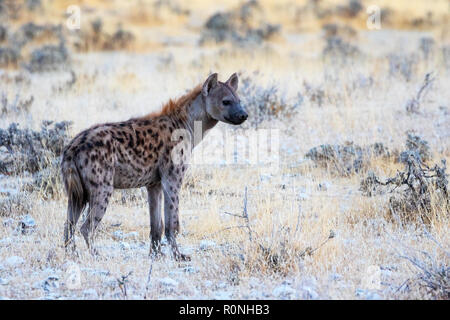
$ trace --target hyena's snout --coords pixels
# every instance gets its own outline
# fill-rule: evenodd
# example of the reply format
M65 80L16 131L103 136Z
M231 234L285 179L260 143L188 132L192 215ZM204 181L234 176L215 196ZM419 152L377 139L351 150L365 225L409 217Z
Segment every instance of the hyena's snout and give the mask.
M229 114L229 116L228 120L234 124L238 125L243 123L248 117L248 115L245 111L240 104L237 104Z

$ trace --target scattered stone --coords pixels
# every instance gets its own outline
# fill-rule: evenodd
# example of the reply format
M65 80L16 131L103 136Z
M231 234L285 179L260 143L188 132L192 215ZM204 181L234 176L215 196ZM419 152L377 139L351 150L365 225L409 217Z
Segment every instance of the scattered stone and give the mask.
M284 284L285 285L281 285L275 288L272 293L275 297L277 297L281 299L291 299L295 297L296 292L293 288L289 286Z
M9 279L0 278L0 285L8 285L9 283Z
M339 281L343 279L343 276L337 273L332 273L334 274L330 274L329 279L331 281Z
M318 189L322 191L326 191L331 187L331 183L327 181L325 181L318 184Z
M217 300L231 300L233 295L233 293L231 292L221 290L216 292L215 291L214 299Z
M304 299L313 300L315 300L319 298L319 296L315 290L312 287L308 286L303 286L302 289L303 294L302 295Z
M138 232L132 231L134 232L130 232L123 235L124 237L124 239L136 240L140 237L139 236Z
M27 234L31 234L35 229L36 225L35 221L31 215L27 214L28 215L23 216L19 223L17 228L17 232L19 232L24 235Z
M59 279L57 276L53 275L48 277L47 278L44 282L43 281L42 288L45 290L43 291L49 292L59 288Z
M178 282L177 281L167 277L159 280L159 282L162 286L167 287L174 288L178 286Z
M216 247L216 243L214 241L208 240L202 240L199 245L200 250L205 251L213 248Z
M90 288L83 291L83 298L89 300L97 300L99 298L98 294L96 290L92 288Z
M3 222L3 226L6 227L10 227L14 225L15 225L16 221L15 219L11 218L6 218L8 219L4 219Z
M380 300L382 299L380 295L372 290L368 290L357 288L355 294L356 296L366 300Z
M121 230L117 230L113 232L112 237L114 240L119 241L123 240L124 239L124 235L122 231Z
M121 250L125 250L127 251L131 249L131 245L127 242L121 241L120 244L120 248Z
M12 256L8 258L4 261L4 262L6 266L11 267L16 267L22 265L25 261L22 257L16 256Z
M189 266L185 266L183 269L183 272L192 274L194 273L198 273L199 271L195 268L191 266L187 265Z

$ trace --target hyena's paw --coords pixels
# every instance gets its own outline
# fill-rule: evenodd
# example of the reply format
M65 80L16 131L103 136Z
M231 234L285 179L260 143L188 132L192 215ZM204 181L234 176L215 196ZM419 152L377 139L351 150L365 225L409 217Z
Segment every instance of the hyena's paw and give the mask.
M72 240L64 244L65 254L68 255L72 256L79 257L79 255L76 249L76 246L74 241Z
M165 257L165 254L160 250L150 250L149 255L149 257L155 260L159 260Z
M97 248L91 246L89 249L90 254L94 257L98 257L97 258L101 256L100 253Z
M188 255L180 253L176 253L178 254L175 254L175 259L178 261L182 261L187 262L191 261L191 257Z

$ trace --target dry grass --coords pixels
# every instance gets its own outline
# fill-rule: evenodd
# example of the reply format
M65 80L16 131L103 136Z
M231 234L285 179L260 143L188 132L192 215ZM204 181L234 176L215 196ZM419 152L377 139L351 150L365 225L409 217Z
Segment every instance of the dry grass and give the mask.
M450 43L444 22L448 20L446 1L435 1L431 7L425 0L412 7L406 1L378 1L380 6L392 9L389 27L406 30L412 29L412 20L433 11L434 25L422 23L411 31L366 31L364 10L353 19L333 15L319 20L311 11L299 23L290 1L260 1L269 23L282 23L282 37L250 50L227 44L197 47L203 22L216 11L236 8L238 1L216 3L195 0L186 5L180 0L156 10L149 0L133 6L123 1L82 1L84 24L101 16L107 33L113 32L119 22L135 36L134 44L123 51L71 50L71 70L29 73L19 68L6 69L0 76L10 102L18 93L21 100L34 97L28 110L4 113L0 119L0 127L5 128L12 122L37 130L43 120L72 121L71 135L98 122L122 120L154 111L166 101L202 81L210 71L218 72L222 80L237 70L260 88L278 87L277 96L298 107L297 112L257 124L259 128L278 128L280 136L280 164L275 168L251 165L219 165L225 157L219 152L225 131L238 133L222 123L210 133L202 144L205 154L210 156L211 164L190 167L181 194L181 250L192 255L192 263L178 263L168 257L152 262L148 256L148 211L145 196L140 190L123 193L117 190L98 231L97 242L101 256L96 258L89 255L81 237L77 232L78 257L67 256L62 247L62 234L67 200L57 179L43 185L39 192L30 192L25 187L33 178L25 172L17 176L0 176L0 199L15 198L0 205L0 297L16 299L58 298L147 299L175 298L312 299L448 299L449 234L450 220L445 206L433 206L429 224L414 223L400 224L388 217L388 194L367 198L358 190L361 179L372 169L378 176L391 177L404 167L392 157L371 159L361 171L344 176L315 165L304 157L308 150L322 144L345 144L347 140L363 147L380 141L391 150L405 150L406 131L412 130L429 143L432 161L450 160L449 128L450 72L440 48ZM324 38L319 32L325 23L347 23L359 31L354 43L363 54L362 58L337 63L323 58ZM399 72L389 71L390 53L401 53L402 60L417 51L421 37L433 37L437 44L430 59L418 58L408 80ZM27 11L7 25L14 28L29 20L39 24L61 22L66 6L74 1L43 1L44 15ZM435 79L426 96L421 97L419 112L410 114L404 107L420 88L426 73L431 71ZM68 288L69 270L74 263L81 268L81 289ZM30 214L37 225L30 234L17 233L17 226L25 214ZM367 281L372 267L379 271L380 285L372 288ZM343 2L322 1L323 8L335 8ZM308 2L300 0L295 6L302 9ZM117 241L117 231L121 231L126 237ZM14 255L23 258L14 265ZM166 277L176 281L171 286ZM52 192L45 188L53 184Z

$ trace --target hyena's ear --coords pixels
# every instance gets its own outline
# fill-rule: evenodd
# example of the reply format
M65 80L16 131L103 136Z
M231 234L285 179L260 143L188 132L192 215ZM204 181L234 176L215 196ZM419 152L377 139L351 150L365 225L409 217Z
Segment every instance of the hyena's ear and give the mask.
M202 90L202 95L206 97L215 86L217 86L218 73L212 73L207 79L203 85Z
M226 81L226 84L232 87L234 90L235 92L238 88L238 77L236 73L233 73L230 78Z

